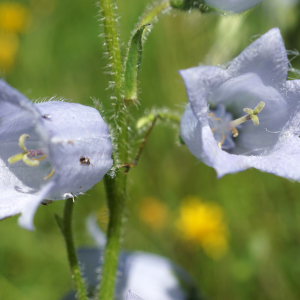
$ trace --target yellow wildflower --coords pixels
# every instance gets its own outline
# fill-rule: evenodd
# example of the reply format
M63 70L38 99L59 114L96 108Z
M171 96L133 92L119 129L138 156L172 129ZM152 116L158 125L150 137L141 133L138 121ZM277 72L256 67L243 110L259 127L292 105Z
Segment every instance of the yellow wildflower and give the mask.
M181 232L183 238L192 242L199 244L203 249L207 255L215 259L219 258L227 252L228 246L228 231L227 224L225 223L222 209L218 204L200 202L202 201L196 197L190 197L185 199L180 208L180 215L176 223L177 226Z
M0 30L1 30L13 33L21 33L25 31L28 27L30 19L30 13L28 9L23 4L15 2L4 2L0 4Z
M19 39L17 35L9 33L5 33L0 31L0 71L4 70L7 71L11 69L15 60L15 57L19 47Z
M144 222L151 228L155 230L161 229L165 224L166 222L168 213L166 205L157 199L155 198L150 197L146 197L141 200L139 208L139 215L140 219Z

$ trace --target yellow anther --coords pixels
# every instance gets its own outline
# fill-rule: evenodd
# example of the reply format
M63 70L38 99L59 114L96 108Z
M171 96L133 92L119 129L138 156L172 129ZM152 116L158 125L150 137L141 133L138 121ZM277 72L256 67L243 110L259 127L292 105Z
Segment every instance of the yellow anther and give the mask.
M33 167L35 167L39 165L39 161L35 160L32 160L32 159L28 157L28 154L24 154L23 157L23 162L27 165Z
M215 130L215 128L211 128L211 131L214 132Z
M52 176L54 173L55 169L53 166L53 168L49 175L48 175L43 179L46 180Z
M37 159L36 158L32 158L32 160L39 161L40 161L46 158L47 155L45 155Z
M13 156L9 158L8 157L8 162L9 164L13 164L23 159L24 153L20 153L18 154Z
M19 147L25 152L17 154L8 158L8 160L9 164L13 164L21 160L27 165L31 167L34 167L39 165L39 161L43 160L43 159L47 156L42 154L46 153L42 150L44 149L38 150L28 150L25 145L25 139L30 137L29 136L28 134L22 134L19 139ZM39 155L43 155L41 158L37 159L33 158L33 156L41 156Z
M233 136L233 137L237 137L239 133L237 129L234 127L231 128L231 129Z
M27 153L28 151L25 145L25 139L30 137L29 136L28 134L22 134L19 139L19 146L23 151Z
M213 118L213 119L217 121L221 121L223 119L219 118L216 118L214 114L215 113L210 113L207 115Z
M223 144L225 140L225 134L222 134L222 138L221 142L218 143L219 148L221 149Z

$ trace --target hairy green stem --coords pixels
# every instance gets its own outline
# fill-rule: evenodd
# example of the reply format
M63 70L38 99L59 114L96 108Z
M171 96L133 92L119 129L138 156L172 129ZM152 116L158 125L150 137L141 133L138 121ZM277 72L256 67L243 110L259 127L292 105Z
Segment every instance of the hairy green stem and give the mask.
M153 21L155 17L169 7L171 7L170 5L170 1L168 0L164 0L160 2L159 2L155 5L149 10L144 14L140 22L139 23L138 28L139 28L144 25Z
M117 173L123 176L117 176L112 178L107 174L104 179L105 181L106 192L109 199L108 203L110 215L107 233L107 243L105 251L104 259L104 263L102 269L100 290L99 293L99 300L114 300L114 293L116 272L118 263L119 252L121 244L121 239L124 216L124 212L126 196L125 191L125 175L123 170Z
M74 286L77 292L77 299L82 300L88 300L83 280L82 279L78 261L74 243L73 239L72 226L72 218L73 208L74 204L72 199L67 199L65 203L64 211L63 215L63 219L62 219L56 215L56 220L62 233L65 240L67 251L70 268Z
M115 19L112 0L100 0L100 3L108 53L112 67L112 75L115 82L115 91L117 98L116 109L114 117L116 126L117 127L115 132L117 148L114 149L114 166L117 171L115 177L105 176L104 181L110 215L109 223L107 233L107 243L104 255L104 261L101 276L101 283L99 293L99 299L104 300L113 300L114 296L114 292L118 259L121 243L121 237L124 217L123 217L126 198L126 176L123 169L118 169L119 162L127 162L127 123L128 113L123 98L123 93L124 83L123 81L124 73Z
M123 99L124 95L124 73L120 50L115 18L113 10L113 0L100 0L100 3L108 54L112 68L112 74L115 85L115 91L117 98L116 109L114 117L116 126L115 135L117 147L114 150L114 166L116 170L116 176L112 178L108 175L105 176L104 181L107 196L107 200L110 213L107 235L107 243L104 255L104 261L101 276L101 282L98 300L113 300L115 285L118 260L121 243L121 239L126 201L126 178L125 169L118 167L128 162L128 113L125 100ZM141 25L151 22L155 17L159 13L169 6L169 1L162 1L142 17Z
M121 106L123 101L122 97L123 93L123 66L117 30L113 4L112 0L100 0L100 4L104 29L106 44L108 52L108 56L110 60L112 70L112 74L115 84L115 88L117 99L116 108L116 112L119 112L121 110Z

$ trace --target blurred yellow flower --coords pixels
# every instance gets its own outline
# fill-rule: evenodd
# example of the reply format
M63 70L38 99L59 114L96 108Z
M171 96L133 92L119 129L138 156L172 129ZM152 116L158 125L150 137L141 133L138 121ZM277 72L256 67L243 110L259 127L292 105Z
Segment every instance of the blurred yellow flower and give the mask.
M19 47L19 39L17 35L15 34L8 33L2 32L0 30L0 71L7 71L11 69L15 60L15 57Z
M183 238L192 242L199 244L203 249L207 255L214 259L217 259L223 256L228 250L228 228L226 223L224 220L224 216L222 208L216 204L202 202L198 197L189 197L184 199L184 201L180 208L180 214L175 224L182 234Z
M165 224L167 220L168 215L168 211L166 205L157 199L152 197L147 197L142 199L139 205L139 216L141 220L145 223L151 228L155 230L161 229Z
M0 30L1 30L14 33L21 33L25 31L28 27L30 19L30 13L26 6L20 3L14 2L4 2L0 4Z

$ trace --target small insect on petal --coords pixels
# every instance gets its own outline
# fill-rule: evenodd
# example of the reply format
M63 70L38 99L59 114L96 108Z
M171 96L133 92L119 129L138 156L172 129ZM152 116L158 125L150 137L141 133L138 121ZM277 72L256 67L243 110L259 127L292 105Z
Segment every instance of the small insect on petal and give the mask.
M80 160L80 164L85 164L90 165L90 159L87 157L81 156L79 162Z
M45 114L41 116L44 118L47 119L52 119L52 115L50 114Z

